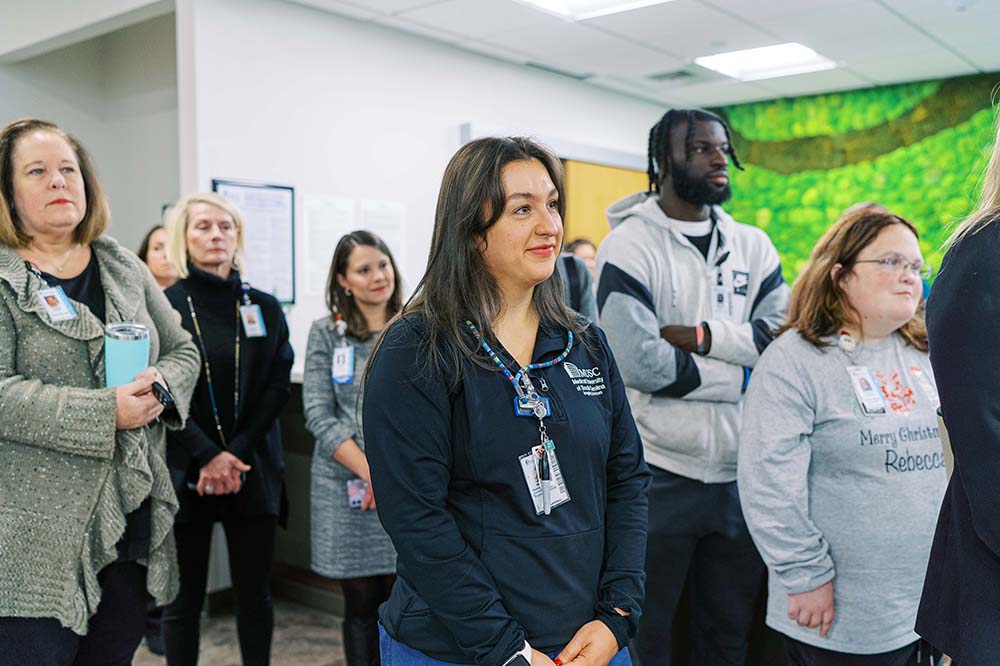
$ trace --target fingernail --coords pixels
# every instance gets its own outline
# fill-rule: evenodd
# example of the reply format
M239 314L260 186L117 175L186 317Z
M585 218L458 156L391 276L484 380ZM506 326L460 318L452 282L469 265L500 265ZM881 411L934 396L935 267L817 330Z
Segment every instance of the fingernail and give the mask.
M557 657L554 661L555 666L562 666L562 661L558 658Z

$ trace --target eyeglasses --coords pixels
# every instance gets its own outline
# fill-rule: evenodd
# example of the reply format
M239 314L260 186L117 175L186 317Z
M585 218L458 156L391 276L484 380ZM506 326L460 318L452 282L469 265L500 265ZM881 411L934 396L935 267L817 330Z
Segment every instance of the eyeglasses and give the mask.
M931 265L923 262L911 262L901 254L895 253L877 259L869 260L856 260L854 264L868 263L872 263L877 265L878 270L888 273L897 273L903 271L910 271L924 280L929 280L934 274L934 270Z

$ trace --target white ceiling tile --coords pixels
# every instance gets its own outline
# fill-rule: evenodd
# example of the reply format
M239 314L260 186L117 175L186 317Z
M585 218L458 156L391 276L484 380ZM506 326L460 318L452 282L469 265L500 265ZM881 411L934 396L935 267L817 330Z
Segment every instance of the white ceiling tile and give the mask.
M745 22L695 0L675 0L669 2L589 20L587 24L688 60L697 57L721 52L768 45L775 43L772 36Z
M784 41L799 42L834 60L849 60L860 55L876 55L917 51L934 46L935 42L880 5L860 1L845 7L832 3L827 7L808 14L777 17L769 21L768 29Z
M982 72L1000 72L1000 49L994 41L985 41L972 44L968 44L963 47L962 54L978 67ZM998 82L1000 82L1000 76L998 76Z
M705 107L769 99L777 96L765 87L754 84L727 80L691 86L680 87L664 90L662 94L687 106Z
M415 34L446 43L452 44L461 41L465 41L465 36L406 20L405 18L394 16L382 16L374 20L375 23L381 25L410 33Z
M870 86L871 82L849 71L839 68L832 70L762 80L757 83L782 96L799 96L866 87Z
M879 0L886 5L929 30L943 22L947 23L953 21L965 23L993 19L1000 14L1000 3L995 0Z
M445 4L454 0L341 0L351 4L383 14L394 14L428 6L438 4Z
M289 0L292 2L342 16L364 20L370 20L380 15L376 12L354 4L337 0Z
M895 57L884 57L868 60L850 61L850 69L881 84L940 78L975 73L976 70L960 59L941 48L927 53Z
M836 3L829 0L702 0L703 4L715 7L720 11L727 13L757 25L763 29L769 29L767 24L772 19L815 15L816 13L828 10L832 7L837 7L843 10L848 10L848 6L862 4L874 4L876 0L842 0Z
M525 27L491 37L488 41L500 46L508 45L517 50L531 55L536 62L574 71L595 74L643 74L674 69L685 65L683 61L623 38L593 29L585 24L559 21L539 27Z
M509 0L452 0L404 12L399 15L411 21L463 34L468 38L487 37L512 33L523 30L529 30L570 24L569 22L546 13Z

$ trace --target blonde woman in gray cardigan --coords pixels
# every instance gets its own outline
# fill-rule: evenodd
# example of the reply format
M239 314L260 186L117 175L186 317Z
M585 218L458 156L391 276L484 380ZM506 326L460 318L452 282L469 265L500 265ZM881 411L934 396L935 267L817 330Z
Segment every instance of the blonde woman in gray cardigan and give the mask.
M342 633L347 666L369 666L379 663L377 608L387 598L394 579L396 553L377 516L359 422L361 376L377 334L402 306L395 261L381 238L363 230L344 235L335 249L328 280L327 304L331 315L313 322L308 341L303 391L306 425L316 439L311 471L312 568L321 575L340 580L345 594L346 610Z
M177 573L171 528L177 503L164 460L165 427L180 428L200 368L197 350L148 270L136 256L102 234L108 223L108 207L88 154L77 141L50 122L23 119L0 130L0 572L0 665L67 666L129 664L142 636L147 592L163 604L177 593ZM127 385L105 389L104 324L131 321L149 327L151 365ZM151 390L154 380L170 388L176 405L167 412Z

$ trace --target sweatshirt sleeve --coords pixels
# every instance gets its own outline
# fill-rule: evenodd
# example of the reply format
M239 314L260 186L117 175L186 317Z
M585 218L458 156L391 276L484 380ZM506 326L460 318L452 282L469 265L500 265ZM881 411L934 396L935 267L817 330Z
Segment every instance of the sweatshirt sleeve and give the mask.
M407 321L394 324L383 340L366 377L362 423L379 518L397 550L399 571L463 648L474 656L474 663L483 666L500 666L524 645L525 631L508 613L489 571L465 540L446 505L452 464L451 401L445 380L431 376L421 353L421 342Z
M599 316L626 386L653 395L689 400L738 403L743 393L745 374L744 366L713 358L695 355L678 349L660 337L660 323L656 312L650 276L653 272L648 255L630 244L630 239L610 237L603 242L598 253L599 268L597 299Z
M316 441L316 450L323 459L331 459L336 449L348 439L356 437L359 433L353 406L347 407L338 398L337 391L331 380L332 374L332 341L322 321L313 323L308 339L304 371L303 390L303 403L307 429L312 433Z
M1000 266L996 259L1000 250L1000 221L994 221L990 226L964 239L950 249L931 293L927 316L931 361L955 462L955 470L948 493L956 492L955 485L959 484L967 497L974 529L977 535L996 556L1000 557L1000 495L997 491L997 481L1000 477L1000 406L996 398L1000 382L1000 368L995 341L1000 337L1000 301L997 297L997 288L1000 283Z
M755 291L750 293L753 299L749 321L741 322L715 319L706 321L711 331L712 339L708 357L752 368L756 363L760 355L773 339L772 332L785 321L790 290L783 278L779 255L768 237L759 231L762 249L759 265L750 269L757 271L760 281Z
M784 362L788 349L775 349L763 356L752 377L745 399L738 460L738 487L743 513L752 537L764 561L790 595L815 589L833 579L835 572L827 541L811 519L809 512L808 472L811 454L809 437L815 420L815 396L803 383L809 375L807 368Z
M96 458L111 459L114 453L116 426L116 401L114 388L93 389L49 384L17 374L15 355L19 345L16 326L4 300L0 298L0 429L4 441L51 449L59 452Z
M611 447L606 467L607 491L605 555L595 616L611 628L621 649L635 636L642 613L645 579L644 567L647 532L648 498L651 476L643 457L642 444L631 413L620 373L604 338L600 342L608 358L610 389L613 405L613 415ZM615 607L631 613L627 618L616 612Z

